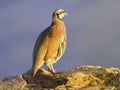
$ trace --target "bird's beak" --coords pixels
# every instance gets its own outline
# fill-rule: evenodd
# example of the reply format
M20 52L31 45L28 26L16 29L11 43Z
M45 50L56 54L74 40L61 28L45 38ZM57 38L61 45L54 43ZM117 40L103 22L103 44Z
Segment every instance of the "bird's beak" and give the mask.
M64 15L68 15L69 14L65 12Z

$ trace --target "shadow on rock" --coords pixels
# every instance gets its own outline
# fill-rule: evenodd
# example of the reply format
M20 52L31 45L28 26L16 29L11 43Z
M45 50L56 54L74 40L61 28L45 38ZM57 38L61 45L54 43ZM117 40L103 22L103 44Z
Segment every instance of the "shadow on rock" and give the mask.
M29 71L25 74L24 73L23 77L27 83L26 87L29 88L34 87L49 88L56 88L57 86L66 84L68 80L64 77L60 77L60 75L58 78L57 74L59 73L53 74L48 71L44 69L40 69L34 77L33 78L32 73L33 72ZM59 74L62 73L61 71Z

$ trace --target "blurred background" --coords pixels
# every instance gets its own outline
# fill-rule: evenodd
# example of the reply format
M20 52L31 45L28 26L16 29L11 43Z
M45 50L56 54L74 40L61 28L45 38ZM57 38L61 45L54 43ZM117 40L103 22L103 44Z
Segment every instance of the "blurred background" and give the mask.
M67 31L68 40L67 49L64 55L63 56L54 66L57 71L63 71L68 70L77 66L84 65L99 65L105 67L116 67L120 68L120 0L56 0L52 1L48 0L0 0L0 77L5 76L9 76L21 74L31 69L32 63L32 53L36 38L37 38L41 31L42 31L51 24L51 16L54 10L60 8L64 9L69 15L63 18L64 21L66 25Z

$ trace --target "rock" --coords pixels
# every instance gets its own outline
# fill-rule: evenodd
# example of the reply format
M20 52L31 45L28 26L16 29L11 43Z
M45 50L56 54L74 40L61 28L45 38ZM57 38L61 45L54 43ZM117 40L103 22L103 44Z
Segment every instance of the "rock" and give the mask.
M22 75L18 75L18 76L3 78L0 78L0 90L23 90L24 86L25 88L26 82L22 77Z
M90 66L86 65L88 66L80 66L71 70L64 72L59 72L55 74L53 74L48 71L44 69L40 69L37 73L35 77L32 76L31 71L29 71L21 76L22 75L18 76L5 78L1 78L0 81L0 90L120 90L120 69L116 68L104 68L100 66Z

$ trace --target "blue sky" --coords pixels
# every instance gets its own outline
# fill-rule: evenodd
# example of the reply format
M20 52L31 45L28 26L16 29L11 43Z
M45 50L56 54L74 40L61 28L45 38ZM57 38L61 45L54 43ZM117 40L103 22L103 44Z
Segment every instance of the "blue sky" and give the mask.
M32 52L35 41L40 32L42 31L51 24L51 18L52 12L56 9L61 8L65 10L69 15L65 17L63 19L66 25L67 31L68 42L66 51L62 58L54 65L57 71L63 71L68 70L77 66L84 65L100 65L104 67L116 67L120 68L120 28L120 5L120 1L114 0L74 0L64 1L36 0L0 0L0 62L1 60L0 67L0 76L10 76L24 73L25 72L31 68L32 64Z

